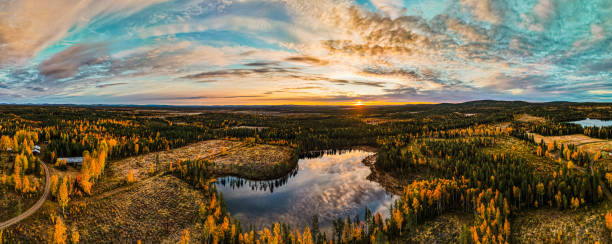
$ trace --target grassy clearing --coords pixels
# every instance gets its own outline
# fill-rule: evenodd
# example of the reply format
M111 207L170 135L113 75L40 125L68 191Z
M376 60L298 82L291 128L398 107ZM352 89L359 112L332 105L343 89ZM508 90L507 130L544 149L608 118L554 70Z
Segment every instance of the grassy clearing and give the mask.
M588 208L581 208L577 210L572 210L560 211L556 209L543 209L523 211L512 221L512 235L515 243L547 243L551 240L561 240L554 243L593 243L597 241L600 243L611 243L609 232L605 229L604 219L605 213L611 209L610 203L606 201L596 206Z
M243 177L251 179L273 179L284 175L296 166L297 158L292 149L278 146L261 144L251 145L242 144L232 148L225 153L220 154L212 159L215 165L213 172L218 175L231 175Z
M16 193L11 189L5 190L0 188L0 222L3 222L17 216L27 210L32 206L33 206L40 196L42 189L35 194L29 195L23 195ZM41 185L45 183L42 180L38 183Z
M240 142L221 140L210 140L196 143L183 147L166 151L156 152L150 153L143 155L127 158L116 161L109 162L104 176L100 182L94 186L94 195L114 189L118 187L122 186L131 169L137 182L152 176L151 171L156 172L164 171L169 169L171 162L175 165L179 161L190 159L203 158L218 154L222 152L223 148L231 148L240 145Z
M598 152L607 151L609 152L612 148L612 140L609 140L593 138L580 134L561 136L543 136L535 133L531 133L534 137L537 142L544 140L547 144L556 141L558 145L561 144L571 144L575 145L579 149L592 155L596 154ZM612 168L612 157L603 152L601 159L595 162L595 166L601 165L605 168L609 170Z
M164 175L159 177L153 177L149 180L138 182L128 189L100 199L93 199L71 204L64 219L69 232L73 228L77 229L81 237L81 242L90 243L110 242L135 243L138 239L146 243L158 243L162 241L168 236L176 235L193 223L198 216L199 204L205 201L203 194L199 191L192 188L181 180L171 175ZM42 211L15 227L10 227L8 235L16 237L24 242L37 242L43 240L47 240L53 228L49 216L55 214L62 214L57 204L48 202Z
M546 119L541 117L534 116L527 114L521 114L515 116L515 120L523 122L533 122L542 123L546 122Z
M469 213L455 212L449 212L430 220L429 220L419 225L407 241L411 243L458 243L461 230L463 225L470 226L473 224L474 219L473 214Z
M249 146L245 143L239 141L219 140L209 140L196 143L183 147L167 151L156 152L111 162L102 180L94 188L94 195L115 189L122 186L131 169L137 182L160 172L168 170L172 163L175 168L177 162L189 159L208 158L215 163L215 173L221 175L236 175L252 179L275 178L283 175L295 166L293 151L288 147L260 144Z
M35 175L29 175L30 185L38 185L38 192L31 194L22 194L15 192L12 186L4 185L0 181L0 222L8 220L20 214L25 211L33 205L34 205L42 193L44 186L44 178L33 176ZM12 164L9 160L9 154L4 152L0 154L0 178L2 174L10 175L11 173L7 171Z
M526 142L513 137L507 136L496 139L496 145L490 148L484 148L483 151L493 154L502 154L511 155L516 157L525 159L527 163L536 169L535 172L546 174L551 174L559 165L559 163L547 158L543 157L538 157L536 154L536 147L531 145Z
M593 147L585 147L584 150L589 149L602 149L606 147L612 148L612 141L602 139L592 138L582 134L577 134L561 136L544 136L534 133L530 133L530 135L533 135L536 142L540 142L542 140L548 144L549 143L555 141L559 144L559 143L564 144L572 144L581 147L593 144L597 145ZM597 151L588 151L586 152L593 153Z

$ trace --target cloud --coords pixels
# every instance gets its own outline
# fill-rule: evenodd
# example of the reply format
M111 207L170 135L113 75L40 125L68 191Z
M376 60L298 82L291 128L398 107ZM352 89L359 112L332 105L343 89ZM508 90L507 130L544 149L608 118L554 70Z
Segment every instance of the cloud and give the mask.
M379 82L361 81L354 81L350 84L359 85L369 86L376 87L384 87L385 82Z
M393 19L394 19L400 16L405 12L405 8L403 7L403 3L399 0L371 0L370 2L379 10L383 12L386 16L388 16Z
M315 101L319 96L324 101L359 98L400 101L417 100L451 100L493 98L551 99L561 96L568 99L594 99L598 94L587 91L609 91L610 71L608 22L599 3L588 2L555 6L554 0L537 0L516 7L503 1L483 0L428 1L373 0L367 2L348 0L219 1L215 0L162 2L161 0L91 1L51 0L43 2L32 0L0 2L0 88L7 93L42 99L85 101L96 98L103 102L110 97L125 96L122 101L152 100L145 95L126 98L134 93L163 94L195 103L201 102L230 103L277 101ZM230 94L234 99L215 97L210 94ZM162 99L165 103L181 103L177 100ZM268 96L246 97L261 94Z
M291 68L258 68L254 69L232 69L211 71L203 72L184 76L181 78L192 79L210 78L229 77L244 77L249 75L258 74L275 73L273 74L283 73L287 73L295 69Z
M388 92L388 95L397 96L405 96L407 95L414 96L418 95L418 91L416 88L408 87L402 87L404 88L390 89L385 89L386 92Z
M11 0L0 2L0 8L3 12L0 16L0 54L0 65L21 65L27 60L51 45L59 41L71 31L81 29L95 19L99 20L103 17L109 17L117 19L131 14L153 4L158 3L162 0L125 0L121 1L103 0L92 1L52 0L43 1L35 0Z
M536 5L535 5L533 9L534 13L542 19L544 20L548 20L554 12L556 7L552 1L553 0L540 0L540 2Z
M262 96L254 95L247 95L225 96L209 96L205 95L199 96L165 96L157 94L137 94L139 95L135 95L141 100L153 101L160 100L191 100L214 99L224 99L247 98L253 98L260 97Z
M38 67L39 73L44 76L49 78L58 79L71 77L77 74L82 66L93 65L101 63L107 60L106 51L106 44L77 44L57 53L50 58L42 62Z
M612 71L612 60L608 60L606 61L589 65L587 68L589 71L596 72L608 72L608 73Z
M604 29L600 26L595 24L592 24L591 27L591 31L592 37L594 41L599 41L604 39L605 37Z
M129 83L122 82L119 82L115 83L110 83L97 85L96 88L107 88L109 87L123 85L127 84Z
M247 66L275 66L279 65L279 62L268 62L263 61L259 62L250 62L243 65Z
M309 56L293 56L295 57L290 57L285 59L286 61L299 62L314 65L326 65L330 62L313 57Z
M40 87L26 87L27 89L37 92L44 92L48 90L48 88Z
M470 10L473 16L478 20L488 22L494 24L498 24L501 20L499 12L494 10L491 0L460 0L461 4Z
M490 42L486 34L480 33L484 30L480 30L474 27L461 22L455 19L444 16L443 18L445 21L447 28L451 31L459 35L465 43L478 42Z
M588 93L592 94L601 95L612 95L612 90L590 90L592 91L588 91Z

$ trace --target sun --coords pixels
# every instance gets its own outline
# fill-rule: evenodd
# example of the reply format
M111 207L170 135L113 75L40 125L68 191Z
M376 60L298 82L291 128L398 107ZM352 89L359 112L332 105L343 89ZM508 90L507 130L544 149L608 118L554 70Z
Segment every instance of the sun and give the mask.
M357 100L354 104L354 106L361 106L364 104L359 100Z

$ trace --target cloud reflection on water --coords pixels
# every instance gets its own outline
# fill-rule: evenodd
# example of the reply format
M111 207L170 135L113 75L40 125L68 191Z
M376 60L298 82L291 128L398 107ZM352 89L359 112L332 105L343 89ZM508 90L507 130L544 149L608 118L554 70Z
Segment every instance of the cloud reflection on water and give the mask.
M373 153L357 150L340 154L328 155L319 158L299 159L299 170L296 175L288 179L285 184L274 188L272 192L268 190L254 190L249 187L232 188L229 184L218 184L217 189L223 193L228 209L234 217L239 218L244 228L252 225L256 227L268 226L277 221L288 223L300 228L309 223L310 219L313 215L318 214L322 229L329 227L334 219L352 217L359 214L362 219L366 207L384 214L388 214L388 208L396 198L385 191L378 183L367 180L370 170L367 166L363 165L362 160ZM262 182L247 182L252 184ZM226 179L238 179L230 177Z

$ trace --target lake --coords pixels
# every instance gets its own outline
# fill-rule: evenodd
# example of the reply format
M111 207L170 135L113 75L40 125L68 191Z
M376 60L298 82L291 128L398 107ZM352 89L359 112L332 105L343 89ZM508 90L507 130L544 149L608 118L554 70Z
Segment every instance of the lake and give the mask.
M290 224L294 227L302 228L309 223L313 215L318 215L321 229L329 231L332 225L332 221L338 218L354 217L358 214L363 221L366 206L374 212L379 212L388 217L388 209L397 197L385 191L378 183L368 180L367 176L371 173L370 168L363 164L362 160L374 153L358 150L353 150L340 153L328 154L315 158L303 158L298 161L298 168L285 177L270 181L254 181L246 180L236 177L224 177L218 179L217 188L223 195L227 208L232 216L240 220L243 230L248 229L250 225L257 228L269 226L275 222L282 222Z
M571 123L578 124L584 127L592 127L590 126L601 127L612 126L612 120L604 120L592 119L586 118L588 119L577 121L568 122Z

